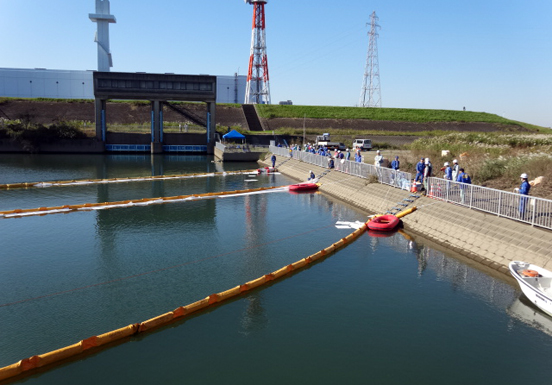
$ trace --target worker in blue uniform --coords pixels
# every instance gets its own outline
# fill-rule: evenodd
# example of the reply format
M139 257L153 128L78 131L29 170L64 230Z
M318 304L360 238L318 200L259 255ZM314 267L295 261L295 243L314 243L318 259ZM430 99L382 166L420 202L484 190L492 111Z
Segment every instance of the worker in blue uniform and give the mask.
M522 182L519 188L519 194L523 196L520 197L519 207L519 211L521 218L524 218L526 208L528 199L527 194L528 196L531 186L528 181L528 174L524 173L520 175L521 181Z
M416 168L417 173L415 179L416 183L417 182L423 183L424 176L424 172L425 166L424 158L422 157L420 161L420 162L417 163Z
M449 162L445 162L444 165L445 168L444 173L444 179L448 180L452 180L452 169L450 166Z
M391 168L396 171L398 171L400 167L400 165L399 156L395 156L395 158L391 163Z
M456 182L460 182L466 184L471 184L471 179L469 175L470 174L467 174L463 168L459 168L459 174ZM464 204L465 202L465 186L460 185L460 189L461 203Z

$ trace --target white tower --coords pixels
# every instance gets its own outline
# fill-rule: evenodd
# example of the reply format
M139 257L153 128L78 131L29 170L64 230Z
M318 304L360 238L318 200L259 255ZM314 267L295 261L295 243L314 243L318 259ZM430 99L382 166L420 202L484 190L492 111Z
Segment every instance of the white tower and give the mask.
M109 23L116 23L116 20L114 16L110 14L110 5L109 0L96 0L96 13L89 15L90 20L97 23L97 30L95 40L98 46L98 71L103 72L109 72L111 67L113 66L109 42Z
M381 27L377 23L378 18L375 11L371 15L371 27L368 34L369 38L369 46L367 56L362 89L359 104L360 107L381 107L381 95L379 69L377 43L378 34L376 29Z
M248 4L253 4L254 8L250 54L245 99L245 104L270 104L269 76L266 49L265 22L265 14L264 7L268 0L243 0Z

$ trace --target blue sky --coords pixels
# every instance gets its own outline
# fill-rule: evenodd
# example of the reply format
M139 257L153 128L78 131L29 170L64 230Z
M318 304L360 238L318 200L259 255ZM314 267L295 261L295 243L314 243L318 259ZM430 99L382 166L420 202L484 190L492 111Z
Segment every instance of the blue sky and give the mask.
M380 26L378 44L382 107L443 109L481 111L552 128L552 0L476 0L454 1L438 0L310 1L268 0L266 7L266 36L272 103L290 99L294 104L358 106L368 46L368 21L373 10L378 15ZM249 56L253 7L242 0L180 1L111 0L111 12L118 20L110 26L111 48L114 64L112 71L225 75L246 74ZM93 41L96 26L87 17L95 11L95 0L0 0L0 68L97 69L96 47Z

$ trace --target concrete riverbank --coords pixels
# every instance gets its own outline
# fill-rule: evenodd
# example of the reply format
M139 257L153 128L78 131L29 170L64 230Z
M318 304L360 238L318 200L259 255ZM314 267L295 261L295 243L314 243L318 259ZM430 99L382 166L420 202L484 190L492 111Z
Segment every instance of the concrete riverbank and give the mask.
M539 228L515 221L422 196L410 205L416 205L418 210L402 219L406 230L429 239L443 246L490 268L509 275L508 264L511 260L521 260L533 263L552 271L552 231ZM402 190L332 170L322 178L320 191L366 211L367 215L384 212L410 196L410 192ZM277 156L276 164L279 172L304 182L310 170L320 176L326 169L293 159Z

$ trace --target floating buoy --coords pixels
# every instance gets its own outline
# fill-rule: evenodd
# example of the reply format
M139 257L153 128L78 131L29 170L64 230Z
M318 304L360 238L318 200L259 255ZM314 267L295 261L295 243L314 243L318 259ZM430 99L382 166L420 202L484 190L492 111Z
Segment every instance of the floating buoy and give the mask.
M525 277L538 277L539 275L539 273L537 271L528 269L525 269L520 272L521 275Z

